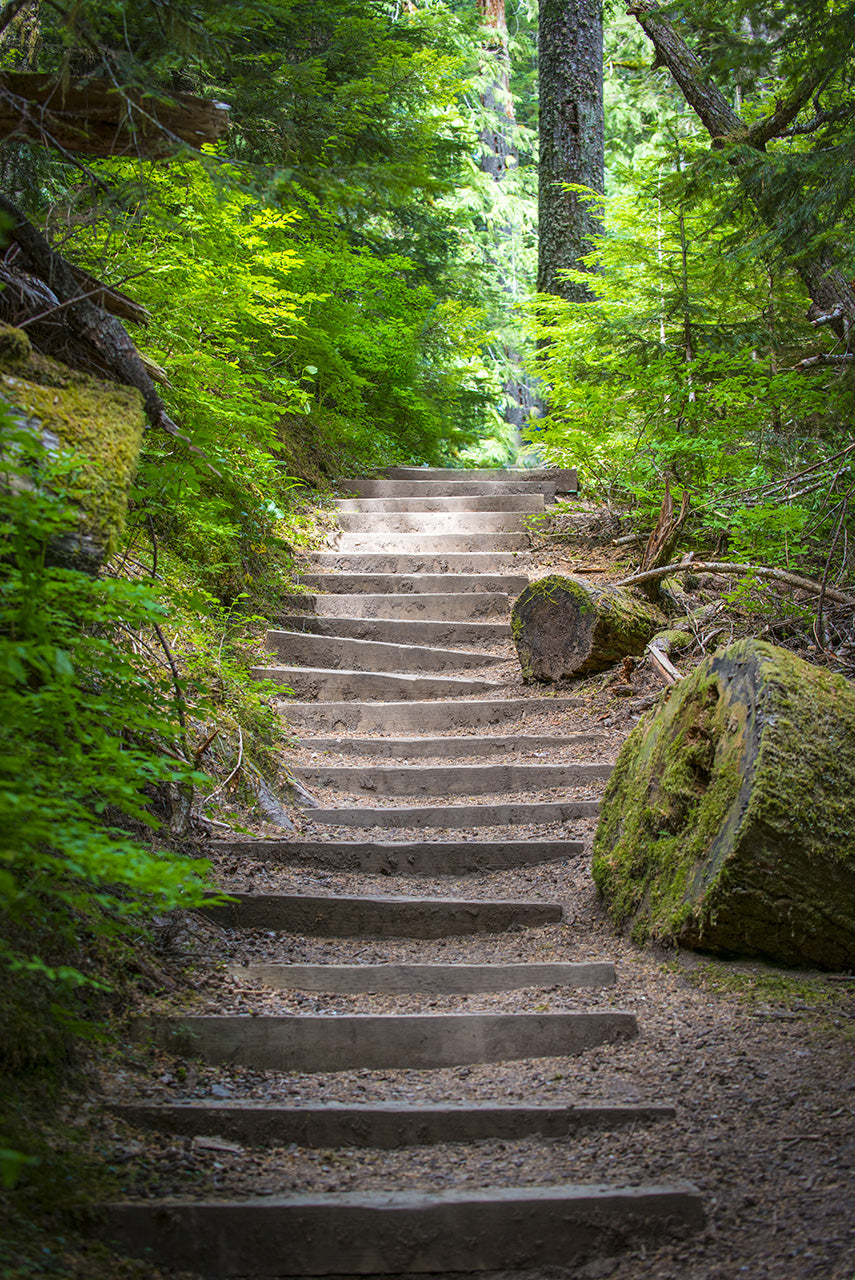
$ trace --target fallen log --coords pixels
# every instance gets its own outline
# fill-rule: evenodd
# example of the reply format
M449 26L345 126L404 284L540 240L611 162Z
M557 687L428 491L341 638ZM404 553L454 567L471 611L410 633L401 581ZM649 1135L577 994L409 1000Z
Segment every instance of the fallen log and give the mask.
M636 727L622 749L605 794L593 854L593 876L617 926L638 942L651 941L726 955L760 956L787 964L844 969L855 964L855 695L851 683L766 643L746 639L717 652L668 693L665 700Z
M105 157L126 155L156 159L172 155L181 143L198 150L205 144L214 144L227 134L230 122L229 109L225 104L185 93L145 93L137 89L124 89L109 80L88 78L70 79L58 73L37 73L4 70L0 75L0 137L24 138L73 153Z
M529 585L516 600L511 615L512 634L524 679L548 682L604 669L628 654L639 654L654 633L664 625L663 616L651 605L638 599L631 593L558 575L550 575Z

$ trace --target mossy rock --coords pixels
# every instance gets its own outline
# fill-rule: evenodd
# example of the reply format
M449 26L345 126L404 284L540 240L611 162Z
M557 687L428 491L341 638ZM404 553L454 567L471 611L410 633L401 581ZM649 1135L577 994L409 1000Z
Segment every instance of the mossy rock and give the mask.
M616 924L640 943L647 940L725 955L761 956L781 963L835 969L855 965L855 690L847 680L812 666L783 649L748 639L715 653L670 692L667 702L640 722L623 747L605 794L593 852L593 876Z
M19 331L7 328L0 335L0 396L56 456L72 458L73 466L65 484L70 499L80 511L77 534L60 540L53 557L61 562L91 570L115 550L126 516L129 490L136 470L145 423L142 399L137 390L111 382L102 382L30 351L26 335L20 333L23 343L14 340Z
M625 590L598 586L560 575L550 575L530 584L520 595L513 606L511 618L512 635L524 678L550 682L603 669L627 655L640 653L653 634L664 624L664 618L655 608Z

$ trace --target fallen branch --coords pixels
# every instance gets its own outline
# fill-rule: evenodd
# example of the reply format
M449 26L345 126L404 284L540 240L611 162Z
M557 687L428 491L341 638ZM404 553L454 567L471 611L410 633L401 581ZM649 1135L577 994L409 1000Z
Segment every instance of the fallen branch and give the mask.
M728 576L740 576L751 575L759 578L783 582L787 585L819 595L823 592L823 585L811 579L772 567L723 562L707 562L694 560L693 554L678 562L626 578L612 585L618 589L637 585L690 569L694 572L703 572ZM826 585L824 592L826 598L840 604L855 608L855 597Z

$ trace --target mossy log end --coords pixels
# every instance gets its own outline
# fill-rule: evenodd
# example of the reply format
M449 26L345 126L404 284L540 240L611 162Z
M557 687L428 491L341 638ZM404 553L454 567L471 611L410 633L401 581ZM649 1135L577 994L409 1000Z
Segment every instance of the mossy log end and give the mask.
M641 652L654 633L664 625L664 618L658 611L629 592L590 584L568 577L551 575L530 584L515 601L511 616L512 633L524 678L549 682L606 668L628 654Z
M707 658L690 677L672 688L666 703L643 719L625 743L606 791L594 845L593 876L616 924L640 943L648 940L726 955L759 956L786 964L845 970L855 964L855 690L850 683L773 646L746 639Z

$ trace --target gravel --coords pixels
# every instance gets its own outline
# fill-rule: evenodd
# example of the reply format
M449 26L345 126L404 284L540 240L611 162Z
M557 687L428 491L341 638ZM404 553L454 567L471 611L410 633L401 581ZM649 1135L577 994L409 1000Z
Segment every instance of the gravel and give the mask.
M855 983L815 974L783 973L763 964L725 963L640 949L615 933L597 898L589 870L593 822L535 827L371 831L315 823L309 810L295 812L296 840L454 840L585 839L584 855L525 868L452 877L379 876L268 865L211 844L216 876L226 890L265 893L379 894L556 901L566 908L562 923L534 929L439 939L326 939L265 931L230 931L192 914L167 931L163 968L189 972L193 986L150 1000L142 1011L247 1014L510 1012L624 1009L637 1014L639 1038L568 1057L417 1071L348 1071L329 1074L276 1073L175 1060L152 1048L136 1047L102 1081L107 1100L175 1101L206 1098L301 1103L439 1102L674 1103L678 1118L581 1131L570 1138L444 1144L395 1150L308 1150L296 1146L257 1148L141 1132L115 1120L103 1122L129 1197L240 1197L301 1192L435 1190L590 1182L639 1183L688 1179L704 1194L709 1223L703 1231L568 1271L537 1272L545 1280L740 1280L852 1280L855 1275ZM617 986L603 989L535 989L450 997L434 995L335 995L271 989L229 973L229 966L257 963L538 962L612 960L617 966ZM595 677L560 690L583 698L580 708L557 713L543 694L523 686L509 661L499 697L532 697L538 711L519 725L525 734L603 730L603 741L580 748L569 742L549 760L611 760L636 716L630 705L660 689L642 668L625 697ZM325 790L317 794L324 806L367 801ZM297 749L293 768L317 762L318 754ZM535 791L514 800L567 799L553 791ZM366 803L387 807L415 800L370 796ZM324 752L324 762L358 763L360 757ZM557 552L541 551L539 565L555 569ZM477 796L478 804L508 802L504 796ZM275 827L258 824L258 835L282 835ZM572 792L574 798L599 794L591 787ZM514 728L503 724L491 732L506 737ZM516 752L502 759L534 760Z

